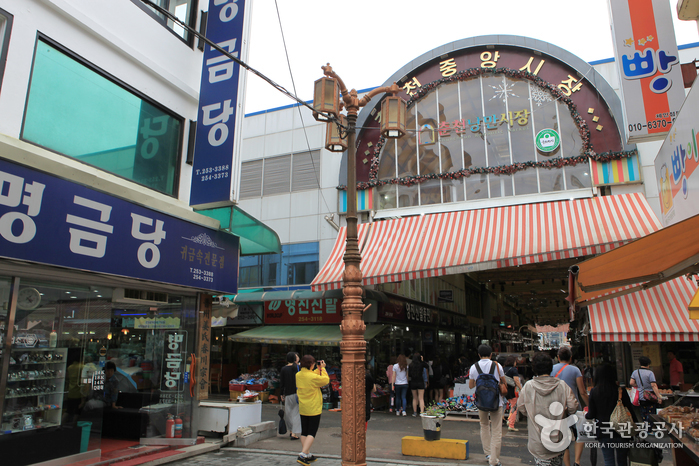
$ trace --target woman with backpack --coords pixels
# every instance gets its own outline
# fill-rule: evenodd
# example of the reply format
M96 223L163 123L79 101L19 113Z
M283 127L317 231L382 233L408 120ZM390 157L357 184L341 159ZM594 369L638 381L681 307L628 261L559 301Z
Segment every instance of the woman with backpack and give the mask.
M422 357L419 352L415 352L411 363L409 367L409 382L412 393L413 405L413 417L416 417L418 413L418 405L419 403L420 413L424 411L424 393L428 383L428 371L427 364L423 362Z
M508 419L508 431L518 431L520 430L514 427L517 415L517 411L516 410L518 395L522 388L517 368L515 366L516 360L514 356L508 356L505 360L503 367L508 392L506 398L509 404L510 413Z
M391 377L391 385L395 395L395 408L397 416L401 415L406 416L405 410L407 405L407 392L409 384L408 383L408 366L406 357L402 354L400 354L397 359L397 363L393 367Z

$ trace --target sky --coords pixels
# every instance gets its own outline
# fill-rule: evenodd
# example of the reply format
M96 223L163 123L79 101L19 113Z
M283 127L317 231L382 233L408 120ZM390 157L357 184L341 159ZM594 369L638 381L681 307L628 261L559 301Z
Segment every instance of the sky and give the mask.
M576 55L587 62L614 57L607 0L449 0L405 0L398 2L391 0L276 0L253 0L248 64L305 101L312 100L313 82L322 76L321 66L329 62L348 88L360 90L379 86L405 65L422 54L442 45L465 38L497 34L525 36L551 43ZM248 73L245 114L293 104L292 100L256 76ZM672 12L677 45L699 42L697 22L677 20L676 8L677 0L667 0ZM282 38L282 29L286 45L287 53Z

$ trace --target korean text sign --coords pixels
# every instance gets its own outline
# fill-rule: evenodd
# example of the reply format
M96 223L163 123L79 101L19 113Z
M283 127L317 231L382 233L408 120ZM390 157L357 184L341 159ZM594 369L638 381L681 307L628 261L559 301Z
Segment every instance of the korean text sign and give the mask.
M240 140L237 128L241 125L244 93L244 80L241 76L240 66L207 43L204 52L194 153L193 170L190 197L190 205L204 207L227 205L231 203L239 161L236 140ZM246 0L210 0L207 21L206 37L235 57L245 60L247 37L245 19Z
M239 238L222 231L213 230L157 212L81 185L18 165L0 159L0 256L9 258L116 275L228 293L237 293L239 246Z
M187 332L183 330L167 331L164 335L164 344L163 359L161 365L163 375L160 388L163 392L182 392L184 388L184 376L186 359L187 339Z
M330 298L322 299L289 300L279 301L269 301L265 302L265 324L302 324L339 323L342 321L341 300Z
M667 134L684 100L684 88L669 1L665 0L610 0L615 57L619 71L624 108L624 115L627 126L627 139L629 143L645 140L661 140Z
M696 147L699 142L699 120L697 116L697 109L699 105L699 89L695 82L680 113L657 155L654 163L662 213L661 221L665 227L699 214L699 152Z

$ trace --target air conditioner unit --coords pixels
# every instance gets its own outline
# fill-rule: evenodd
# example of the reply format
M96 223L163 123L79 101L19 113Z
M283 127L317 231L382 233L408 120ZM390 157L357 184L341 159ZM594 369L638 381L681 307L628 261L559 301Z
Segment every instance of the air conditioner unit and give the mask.
M159 305L168 304L168 293L163 293L143 290L120 288L115 288L112 295L112 302L118 303L139 304L155 306Z

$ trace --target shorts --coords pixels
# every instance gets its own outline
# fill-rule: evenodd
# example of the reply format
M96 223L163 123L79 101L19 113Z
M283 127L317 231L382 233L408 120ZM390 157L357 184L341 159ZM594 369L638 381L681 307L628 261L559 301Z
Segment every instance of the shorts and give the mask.
M319 427L320 419L321 415L311 416L307 416L301 415L301 436L311 436L315 437L317 433Z
M425 386L424 381L421 380L416 382L412 381L409 382L409 386L411 390L416 390L425 389Z

